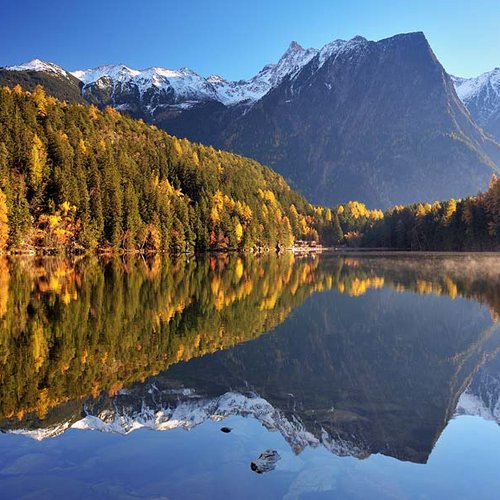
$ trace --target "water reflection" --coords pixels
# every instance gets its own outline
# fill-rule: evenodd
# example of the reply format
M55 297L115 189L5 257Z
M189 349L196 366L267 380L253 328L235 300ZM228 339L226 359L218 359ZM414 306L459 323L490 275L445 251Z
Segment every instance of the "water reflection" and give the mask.
M499 349L500 271L496 257L451 257L357 256L296 259L292 256L225 256L198 259L136 259L105 261L94 259L71 261L61 259L0 261L0 412L3 430L25 430L40 438L62 432L71 425L125 433L142 426L158 429L195 426L206 420L233 415L252 415L270 430L279 430L297 453L308 447L324 447L339 455L363 457L378 452L413 462L425 462L444 427L457 409L463 413L478 414L479 401L492 400L495 356ZM487 365L490 372L488 390L482 382ZM489 405L494 419L499 407Z

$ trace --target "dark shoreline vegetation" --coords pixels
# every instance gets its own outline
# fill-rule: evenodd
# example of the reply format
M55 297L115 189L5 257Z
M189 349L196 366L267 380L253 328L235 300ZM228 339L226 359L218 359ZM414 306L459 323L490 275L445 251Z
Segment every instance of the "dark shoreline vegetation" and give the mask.
M29 93L17 86L0 88L0 252L49 254L70 253L197 253L211 251L258 251L290 247L298 240L320 243L325 246L338 246L426 251L488 251L500 249L500 182L494 175L487 192L465 199L397 206L386 211L370 210L362 203L354 201L332 208L313 206L291 188L280 175L250 159L173 137L155 127L130 118L109 107L102 111L93 106L66 103L46 95L41 86Z
M385 212L383 218L367 224L357 236L362 247L384 247L399 250L434 251L500 251L500 180L494 175L486 192L459 200L452 199L444 202L426 203L419 203L406 206L397 206Z

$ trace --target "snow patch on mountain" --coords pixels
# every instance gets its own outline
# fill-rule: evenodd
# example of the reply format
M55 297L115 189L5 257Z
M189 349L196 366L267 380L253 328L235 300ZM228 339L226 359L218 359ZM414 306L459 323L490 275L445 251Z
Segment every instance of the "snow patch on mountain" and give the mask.
M456 414L461 415L466 415L479 416L487 420L491 420L497 422L500 426L500 377L496 366L493 364L482 369L478 374L464 393L460 397L457 405Z
M48 438L55 437L62 434L71 427L69 422L62 422L49 427L44 428L30 429L16 429L8 431L11 434L17 434L26 436L37 441L41 441Z
M457 94L465 105L477 118L480 125L486 124L491 116L500 112L500 68L496 68L491 71L474 78L468 78L452 77Z
M318 68L322 67L325 62L334 56L334 60L339 54L350 52L355 52L364 48L368 44L368 40L361 36L357 36L352 39L347 41L339 39L331 42L327 44L319 51L318 58Z
M500 425L500 401L498 401L493 405L487 405L483 399L476 395L466 391L461 396L459 399L456 410L456 414L459 415L478 416L486 420L495 421Z
M491 93L493 97L497 98L500 97L500 68L495 68L494 70L485 73L477 77L468 79L457 77L453 77L459 97L465 102L466 102L475 97L482 92Z
M124 65L103 65L92 69L72 71L71 74L86 84L97 81L104 77L107 77L117 81L124 81L140 74L140 72L132 69Z
M40 59L34 59L30 61L19 65L14 65L3 68L10 71L29 71L44 72L52 74L55 74L59 76L68 77L69 73L59 66L53 63L41 61Z
M227 105L232 105L246 101L250 103L257 101L280 83L286 77L293 78L319 51L315 49L304 49L296 42L292 42L287 50L276 64L268 64L256 75L249 80L236 82L232 81L227 81L217 75L209 76L208 81L214 86L219 101Z

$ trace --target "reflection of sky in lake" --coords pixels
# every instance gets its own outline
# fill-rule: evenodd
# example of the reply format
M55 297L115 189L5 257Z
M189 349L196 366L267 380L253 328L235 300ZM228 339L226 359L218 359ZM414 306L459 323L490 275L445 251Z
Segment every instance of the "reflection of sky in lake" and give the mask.
M463 416L452 420L441 436L426 465L403 462L380 455L374 455L364 460L335 456L322 448L308 449L298 455L293 454L283 437L278 432L269 432L252 418L231 417L223 422L234 429L229 435L220 432L221 422L208 421L190 431L176 430L165 432L137 431L125 437L106 433L71 430L57 438L36 442L23 436L3 435L0 440L0 479L3 499L20 498L223 498L411 498L498 498L500 483L498 468L500 461L500 432L497 424L480 418ZM250 463L266 448L276 448L282 457L274 471L259 476L250 470Z

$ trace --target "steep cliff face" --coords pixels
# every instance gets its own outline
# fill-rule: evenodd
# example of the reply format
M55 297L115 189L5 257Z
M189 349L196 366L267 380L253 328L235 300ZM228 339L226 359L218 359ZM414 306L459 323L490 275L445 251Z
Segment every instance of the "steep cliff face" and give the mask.
M464 196L485 188L493 171L500 149L475 124L456 95L451 80L437 60L424 36L417 33L398 36L378 42L370 42L359 37L344 43L334 43L324 49L294 77L286 79L246 112L223 127L214 127L217 137L197 138L260 159L280 172L314 202L332 204L358 198L371 206L387 207L396 204Z

